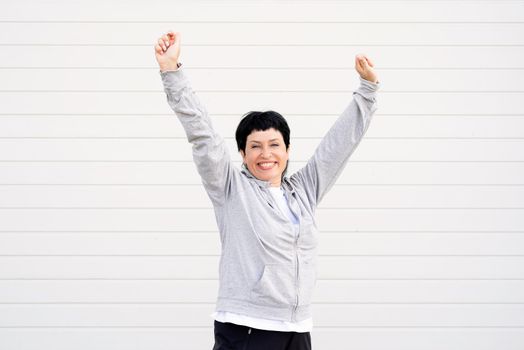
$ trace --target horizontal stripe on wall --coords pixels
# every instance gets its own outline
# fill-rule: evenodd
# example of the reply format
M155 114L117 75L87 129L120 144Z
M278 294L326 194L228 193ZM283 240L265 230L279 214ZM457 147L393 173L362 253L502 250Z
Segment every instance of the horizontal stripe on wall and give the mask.
M160 209L155 209L21 209L0 209L0 231L66 231L82 229L84 231L210 231L216 229L215 217L212 209ZM524 231L524 223L522 219L523 209L395 209L317 209L316 216L320 231L392 231L396 232L401 231L484 231L491 232L495 231L518 232Z
M0 298L3 304L80 304L84 305L91 304L180 304L213 303L217 300L218 280L79 280L74 280L0 280ZM524 280L408 280L335 280L319 279L314 294L314 303L331 304L402 304L515 304L524 303Z
M130 3L124 0L114 0L109 3L95 1L75 3L64 1L43 4L34 0L24 0L5 4L1 8L0 21L108 21L112 22L125 21L161 22L163 28L168 24L196 21L209 22L238 21L249 23L253 21L276 22L291 22L298 21L317 22L322 21L335 22L339 21L376 22L407 21L421 22L478 21L482 22L501 21L522 21L523 4L519 1L473 1L469 0L449 1L414 1L410 0L394 1L301 1L299 6L292 2L284 3L269 1L246 2L242 1L223 1L219 3L211 1L201 1L197 2L157 0L145 6L140 2Z
M76 256L67 257L55 256L48 257L2 256L0 260L0 279L112 279L214 279L218 278L218 256L174 256L140 257L126 256L98 257ZM322 279L423 279L494 279L524 279L524 257L520 256L455 257L409 256L394 257L388 256L357 257L347 256L320 256L319 260L318 277Z
M165 256L215 256L220 254L220 247L218 229L201 232L86 232L78 231L54 232L0 232L0 256L30 255L35 256L133 256L142 257ZM524 255L524 232L516 232L512 233L496 231L490 232L366 232L332 232L322 230L318 236L319 244L318 254L322 256L476 256L508 256Z
M210 315L214 309L213 304L197 305L100 305L92 304L90 305L0 305L0 327L151 327L201 327L210 325ZM319 327L432 327L517 327L524 328L524 305L342 305L330 305L318 304L314 306L313 312L316 318L315 325ZM139 313L141 318L135 317ZM432 317L428 318L429 313Z
M232 46L220 45L215 47L211 46L194 46L184 47L180 60L188 70L195 68L217 69L222 68L250 69L257 68L305 69L314 68L330 69L353 68L355 55L363 51L377 63L377 68L414 69L468 69L507 68L520 69L524 68L524 46L479 46L475 47L450 45L437 47L425 46L407 47L395 46L327 46L321 48L323 60L318 58L320 47L312 46ZM158 66L155 61L153 44L134 46L73 46L69 45L53 46L0 46L5 54L0 56L0 68L76 68L80 67L126 69L131 68L150 68L152 73L158 75Z
M0 162L0 184L25 185L76 185L111 186L118 185L169 186L201 185L201 181L194 164L190 161L185 162L145 160L141 162L129 161L108 161L104 162L88 161L51 161L31 162L15 160ZM524 185L524 162L479 161L475 162L408 161L391 161L357 162L351 158L332 191L337 191L337 186L352 185L406 185L423 186L430 185L441 186L454 185L473 186L496 185L505 186ZM305 162L291 160L289 167L290 175L304 165ZM240 168L240 155L234 164Z
M187 70L193 87L197 92L242 91L309 91L325 94L336 92L352 92L358 85L358 76L348 60L346 68L335 69L312 67L306 69L284 68L263 69L211 68L203 68L193 67ZM115 68L77 68L52 69L40 68L0 69L0 91L119 91L149 91L163 92L159 71L152 68ZM524 81L524 69L495 68L491 69L406 69L385 68L382 61L376 61L376 67L384 84L380 92L404 92L408 91L433 92L516 92L524 90L520 81ZM240 116L230 115L234 119Z
M63 116L8 115L0 116L0 138L65 138L69 139L82 138L107 138L116 139L137 138L141 139L154 138L182 138L186 140L184 129L174 114L161 116L156 115L130 116L93 115L85 116L72 114ZM365 139L387 138L402 139L433 138L487 138L491 139L524 138L524 116L504 116L494 115L490 116L430 115L408 116L376 114L373 118L371 125L366 134ZM339 115L285 115L291 130L291 144L296 139L324 137ZM236 128L241 118L241 115L211 115L215 129L223 138L233 140Z
M156 161L192 161L191 145L186 140L180 139L167 140L163 139L99 139L95 140L77 139L29 139L25 140L7 139L0 139L0 160L5 161ZM364 139L351 156L351 161L516 161L520 162L524 161L524 139L494 140L486 139L482 140L468 139L463 140L449 139L442 140L430 139ZM295 139L289 155L291 161L303 162L308 160L313 154L321 139ZM240 162L240 157L237 153L236 142L227 138L226 143L232 160Z
M401 45L491 45L495 46L524 44L524 36L513 35L524 30L524 23L390 23L379 25L372 23L291 23L287 22L277 23L215 23L211 32L201 23L175 23L169 25L182 33L184 46L249 45L311 45L319 47L330 45L384 45L388 46ZM154 44L159 36L164 33L166 24L152 23L25 23L0 22L0 45L61 45L65 44L78 45L135 45Z
M173 113L166 101L166 97L164 93L114 92L101 93L97 92L50 92L46 93L28 92L1 92L0 99L4 114L73 114L77 113L88 114L162 114ZM381 113L405 115L436 114L455 115L459 114L476 115L524 115L524 105L521 103L524 93L421 93L409 92L407 93L382 93L378 99L379 106ZM310 92L295 93L291 92L248 92L244 93L232 92L223 92L219 93L199 93L200 99L210 114L232 114L240 116L252 110L263 110L272 109L284 114L314 114L319 115L332 114L339 115L353 99L352 93L340 93L318 94Z
M213 208L203 186L196 186L153 186L149 187L139 186L106 186L102 187L82 186L0 186L0 208L149 208ZM524 208L524 186L438 186L338 186L326 195L319 207L327 209L338 208L501 208Z

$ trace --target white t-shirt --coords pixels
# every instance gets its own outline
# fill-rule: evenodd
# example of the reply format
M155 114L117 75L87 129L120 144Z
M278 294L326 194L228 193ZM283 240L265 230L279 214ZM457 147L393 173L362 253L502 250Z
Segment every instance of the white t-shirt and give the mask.
M313 327L312 317L299 322L293 322L273 320L259 318L255 318L239 314L222 311L212 313L211 317L220 322L228 322L253 328L266 330L295 332L310 332ZM294 215L289 207L289 205L283 191L280 187L275 187L271 186L269 189L279 208L289 219L295 226L295 229L298 230L298 220Z

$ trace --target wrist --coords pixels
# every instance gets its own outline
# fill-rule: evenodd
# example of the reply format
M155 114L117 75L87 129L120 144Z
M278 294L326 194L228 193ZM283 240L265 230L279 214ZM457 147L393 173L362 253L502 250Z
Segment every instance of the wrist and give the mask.
M183 63L177 62L173 63L172 63L160 65L160 71L175 71L179 69L182 64Z
M361 78L367 81L375 84L378 83L378 77L376 76L361 76Z

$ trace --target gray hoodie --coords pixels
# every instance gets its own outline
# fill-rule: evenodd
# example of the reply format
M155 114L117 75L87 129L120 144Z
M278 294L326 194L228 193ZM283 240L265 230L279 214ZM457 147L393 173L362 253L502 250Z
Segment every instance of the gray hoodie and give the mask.
M270 183L255 178L244 165L240 170L234 166L224 140L214 129L208 113L194 92L182 67L175 71L160 72L169 105L175 112L184 127L188 140L192 144L193 158L206 191L212 202L219 231L222 248L219 269L219 287L216 311L226 311L259 318L296 322L311 317L311 301L316 277L317 230L314 218L315 209L341 173L348 159L362 138L376 109L376 95L379 85L360 79L360 86L353 94L353 99L327 133L305 166L289 177L282 178L282 188L292 211L299 220L299 229L295 230L294 225L280 210L268 189Z

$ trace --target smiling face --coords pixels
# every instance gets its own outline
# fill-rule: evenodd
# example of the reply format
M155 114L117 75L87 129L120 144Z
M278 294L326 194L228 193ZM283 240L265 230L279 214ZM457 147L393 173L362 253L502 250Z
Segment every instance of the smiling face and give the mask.
M240 150L244 162L251 173L259 180L269 181L272 186L280 186L282 175L287 165L289 153L289 147L286 149L282 133L273 128L262 131L254 131L247 136L245 151Z

